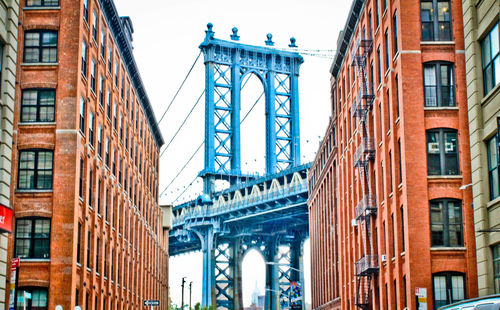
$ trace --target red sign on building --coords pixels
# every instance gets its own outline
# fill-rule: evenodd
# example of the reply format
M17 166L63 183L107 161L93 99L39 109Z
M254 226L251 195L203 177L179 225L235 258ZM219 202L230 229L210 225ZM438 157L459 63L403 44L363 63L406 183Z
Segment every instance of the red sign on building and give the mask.
M12 231L12 226L13 210L10 208L6 206L0 204L0 232L6 232L11 233Z

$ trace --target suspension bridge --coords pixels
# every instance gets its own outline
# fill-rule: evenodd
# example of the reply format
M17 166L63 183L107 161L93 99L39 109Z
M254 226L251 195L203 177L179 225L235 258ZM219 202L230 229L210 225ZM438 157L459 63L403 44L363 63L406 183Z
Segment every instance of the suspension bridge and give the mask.
M172 227L169 240L169 252L171 256L202 250L203 256L202 305L222 309L242 309L242 281L241 262L246 252L254 248L263 255L266 263L266 276L265 309L304 309L304 302L296 302L292 308L291 287L297 283L304 283L302 260L304 240L308 237L307 178L310 163L301 164L298 87L299 70L303 60L302 54L320 57L330 57L329 51L297 49L294 38L290 39L289 49L275 48L271 34L267 35L266 46L255 46L240 43L237 29L233 28L230 40L216 39L212 24L208 24L204 40L199 47L201 51L160 120L164 118L199 58L203 54L205 69L205 88L161 154L164 154L204 96L205 102L205 131L204 140L162 192L164 194L190 163L198 152L204 147L204 168L174 201ZM240 126L262 97L265 102L265 172L261 174L243 174L241 164L241 146L242 142ZM241 91L251 75L256 76L262 83L264 90L246 114L241 116ZM175 204L197 178L203 179L203 190L197 198L180 204ZM216 189L215 182L224 181L228 186L222 190Z

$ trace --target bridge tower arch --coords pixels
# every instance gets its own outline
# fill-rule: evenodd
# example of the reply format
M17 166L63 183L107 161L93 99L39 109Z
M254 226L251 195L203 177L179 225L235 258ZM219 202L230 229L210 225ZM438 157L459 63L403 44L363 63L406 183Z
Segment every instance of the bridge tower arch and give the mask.
M220 179L229 181L231 185L252 178L241 173L241 142L240 128L241 118L241 89L243 77L247 74L255 74L262 80L264 88L266 121L266 174L271 174L300 165L300 142L298 85L299 69L304 59L297 53L273 48L272 34L267 34L266 47L253 46L239 43L238 28L233 28L230 42L214 38L213 24L208 23L205 38L200 47L204 55L205 73L205 144L204 167L200 174L204 181L204 194L211 197L215 190L215 180ZM296 47L295 41L292 37L290 47Z

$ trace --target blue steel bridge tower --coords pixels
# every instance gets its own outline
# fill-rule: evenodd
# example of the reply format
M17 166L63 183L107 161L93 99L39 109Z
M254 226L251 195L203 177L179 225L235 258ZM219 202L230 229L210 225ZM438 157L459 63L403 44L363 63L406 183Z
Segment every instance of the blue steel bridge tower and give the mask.
M200 250L203 254L202 306L212 305L219 309L243 309L241 286L241 263L244 256L250 249L256 249L261 253L266 263L266 285L265 310L290 309L291 296L290 287L293 282L304 283L302 262L303 244L309 234L307 202L308 194L307 174L311 164L300 165L300 142L298 85L299 69L304 59L296 52L273 48L272 35L268 34L264 47L241 44L235 27L232 31L231 40L215 39L212 24L208 24L205 38L200 47L204 57L206 86L205 91L205 143L204 168L199 175L204 181L203 193L195 200L173 207L173 227L170 233L169 244L170 256ZM263 176L243 175L241 169L241 146L240 129L241 117L240 113L242 80L249 74L255 74L263 84L265 100L266 128L266 170ZM230 188L220 191L215 191L215 180L229 181ZM289 47L296 47L294 37Z

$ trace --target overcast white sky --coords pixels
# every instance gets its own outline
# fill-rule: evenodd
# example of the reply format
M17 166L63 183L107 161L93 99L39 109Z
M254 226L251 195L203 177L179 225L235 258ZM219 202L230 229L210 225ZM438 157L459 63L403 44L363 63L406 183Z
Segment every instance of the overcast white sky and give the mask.
M290 37L294 36L300 49L335 49L338 33L344 26L351 0L257 0L250 1L234 0L115 0L119 14L131 16L134 27L134 53L142 78L158 120L163 113L199 52L198 46L203 40L207 22L213 22L216 38L229 40L232 27L239 27L240 42L263 46L267 33L272 33L277 47L287 47ZM299 82L302 162L308 162L314 159L315 152L327 126L330 113L330 59L304 56L305 61L301 68L301 75ZM181 131L160 160L160 191L161 193L204 139L204 99L202 99ZM201 58L183 89L160 125L164 139L168 143L204 88L204 69ZM262 171L264 148L264 102L261 101L242 126L242 164L244 171ZM201 253L171 257L169 278L173 303L180 304L180 284L182 276L188 276L188 282L193 280L193 304L201 299ZM255 252L249 252L243 263L243 296L245 306L249 304L256 281L260 291L264 294L264 260ZM168 189L160 199L161 204L172 203L203 167L203 148L180 176ZM256 78L247 85L242 93L242 116L247 111L263 89ZM195 198L201 191L201 181L197 180L176 203ZM307 241L304 264L307 282L310 276L309 250ZM310 300L310 285L306 282L306 299ZM186 302L189 294L186 289Z

